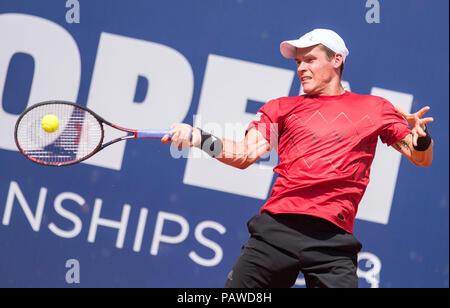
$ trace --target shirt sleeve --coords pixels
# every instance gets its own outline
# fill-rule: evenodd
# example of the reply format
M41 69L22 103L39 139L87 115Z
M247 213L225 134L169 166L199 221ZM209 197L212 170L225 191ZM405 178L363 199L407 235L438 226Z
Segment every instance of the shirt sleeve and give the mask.
M402 116L396 112L394 106L389 101L383 100L383 104L381 118L381 123L380 134L379 134L381 141L389 146L399 141L411 133L411 129Z
M257 129L264 137L269 143L272 147L278 143L279 131L280 127L279 118L279 104L278 100L271 100L265 104L262 108L260 108L256 114L254 119L250 122L246 131L246 135L251 129Z

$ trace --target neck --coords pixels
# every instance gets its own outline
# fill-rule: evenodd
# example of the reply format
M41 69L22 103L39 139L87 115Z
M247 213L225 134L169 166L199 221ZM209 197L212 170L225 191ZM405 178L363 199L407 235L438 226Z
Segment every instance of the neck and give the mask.
M328 94L322 94L325 95L332 96L341 95L345 93L345 91L343 87L342 86L338 86L340 87L334 91L332 91Z
M343 94L345 91L340 82L339 80L339 83L326 88L319 92L317 95L328 96L334 96Z
M308 95L319 96L335 96L344 94L345 92L344 88L342 86L341 81L340 79L333 82L331 82L327 84L324 88L320 89L313 93L307 93Z

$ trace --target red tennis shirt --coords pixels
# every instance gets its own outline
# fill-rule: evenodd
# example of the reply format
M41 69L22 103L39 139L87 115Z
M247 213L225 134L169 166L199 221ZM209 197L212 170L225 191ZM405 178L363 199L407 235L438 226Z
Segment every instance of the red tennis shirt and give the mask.
M250 123L247 131L253 128L258 129L278 152L280 162L274 169L278 177L272 189L270 197L260 210L275 213L294 213L311 215L328 220L348 232L353 234L353 226L358 206L369 182L370 169L375 153L378 137L389 146L399 141L411 132L410 128L396 111L391 103L380 97L369 95L361 95L346 91L343 95L331 96L310 96L284 97L269 101L259 110L254 121Z

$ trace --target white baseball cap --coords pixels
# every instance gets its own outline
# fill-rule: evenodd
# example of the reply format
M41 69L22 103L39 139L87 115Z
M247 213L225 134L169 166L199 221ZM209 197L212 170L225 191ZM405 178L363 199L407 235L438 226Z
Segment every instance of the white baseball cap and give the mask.
M344 63L349 53L344 41L337 33L331 30L327 29L315 29L312 31L307 33L298 39L296 40L283 41L280 45L280 51L282 55L286 58L296 58L296 49L310 47L319 44L321 44L327 47L336 53L342 54Z

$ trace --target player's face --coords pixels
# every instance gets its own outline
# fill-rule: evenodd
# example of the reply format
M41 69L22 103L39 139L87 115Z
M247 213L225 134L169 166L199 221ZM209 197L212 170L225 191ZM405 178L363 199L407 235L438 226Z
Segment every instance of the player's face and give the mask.
M332 61L329 60L325 51L321 46L317 45L312 47L297 49L296 64L297 62L297 72L301 82L303 90L306 94L315 95L325 94L330 86L332 79L335 78L335 69Z

